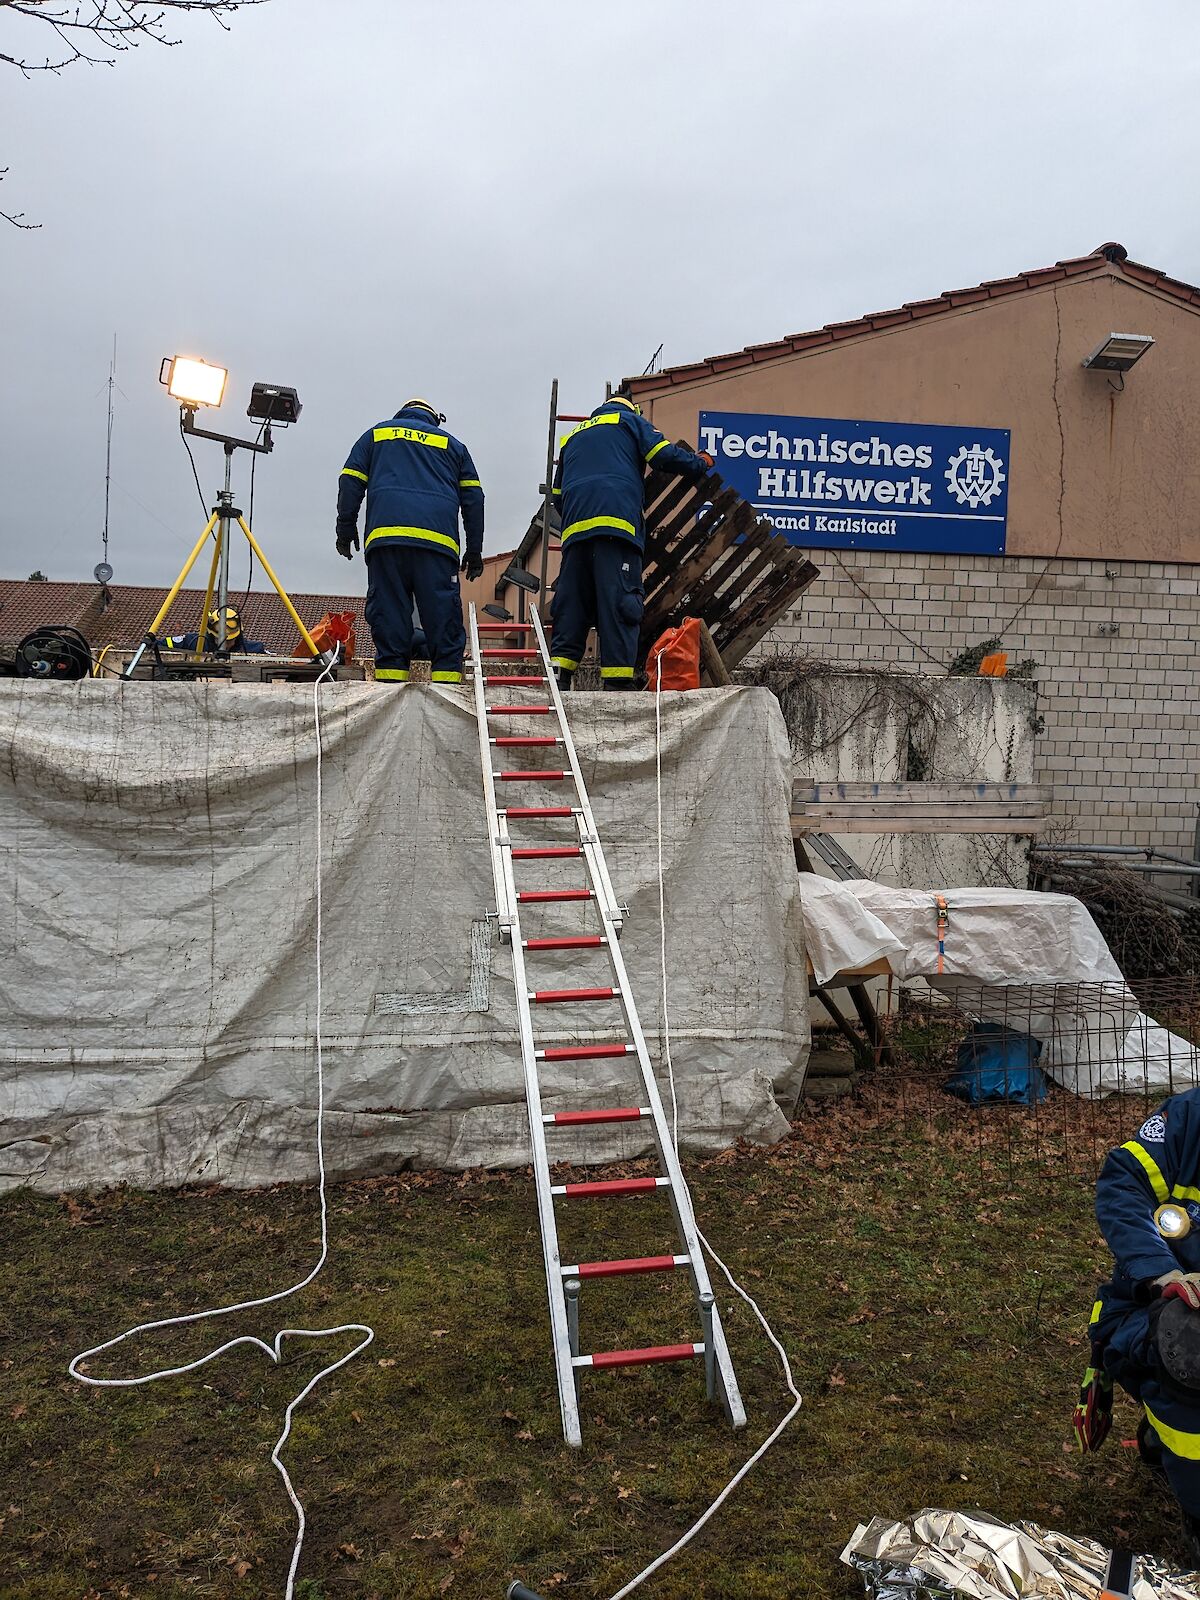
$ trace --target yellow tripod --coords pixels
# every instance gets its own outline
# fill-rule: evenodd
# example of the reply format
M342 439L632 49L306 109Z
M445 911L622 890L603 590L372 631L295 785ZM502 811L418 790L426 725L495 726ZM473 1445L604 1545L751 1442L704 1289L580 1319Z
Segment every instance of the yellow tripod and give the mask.
M204 653L203 646L215 589L218 590L218 622L216 632L216 648L219 655L226 645L226 612L228 601L229 548L231 524L236 522L314 659L328 659L319 650L241 513L235 506L230 481L233 450L240 443L227 439L225 485L218 493L218 503L172 587L122 676L127 679L131 677L147 648L154 648L159 631L206 543L216 529L215 541L205 595L198 628L197 659Z

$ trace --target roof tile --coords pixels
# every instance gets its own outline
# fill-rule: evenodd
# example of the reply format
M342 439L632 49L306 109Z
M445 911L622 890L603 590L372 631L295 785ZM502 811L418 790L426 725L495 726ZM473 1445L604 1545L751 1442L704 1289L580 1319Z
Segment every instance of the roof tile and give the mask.
M1050 266L956 290L929 299L907 302L901 307L799 333L697 362L664 369L656 374L627 378L625 386L632 394L648 393L667 385L685 384L697 378L832 344L853 337L1029 289L1041 287L1086 273L1108 270L1168 294L1190 306L1200 306L1200 288L1128 259L1124 246L1109 241L1083 256L1064 259Z

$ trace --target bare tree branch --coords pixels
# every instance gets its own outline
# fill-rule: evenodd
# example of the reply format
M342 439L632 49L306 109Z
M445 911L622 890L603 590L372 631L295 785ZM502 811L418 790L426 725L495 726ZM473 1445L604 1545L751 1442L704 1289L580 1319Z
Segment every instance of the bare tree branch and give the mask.
M170 47L181 42L168 31L168 16L178 13L203 13L227 30L229 17L248 6L262 4L267 0L155 0L149 5L136 0L0 0L0 22L10 18L41 26L52 43L51 50L43 56L0 50L0 65L11 66L26 76L38 72L58 72L77 63L112 65L116 56L149 41Z
M42 225L23 221L25 213L21 212L12 214L0 209L0 219L24 231L34 231ZM0 169L0 182L7 175L8 167Z

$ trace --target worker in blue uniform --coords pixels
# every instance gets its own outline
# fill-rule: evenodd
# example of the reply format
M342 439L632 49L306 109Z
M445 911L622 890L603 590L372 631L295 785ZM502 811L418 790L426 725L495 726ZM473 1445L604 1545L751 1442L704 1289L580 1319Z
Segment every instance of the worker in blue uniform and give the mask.
M606 689L632 689L644 606L642 563L644 548L644 474L646 465L695 480L703 478L713 465L712 457L669 442L629 400L614 397L600 406L563 439L551 492L561 519L562 563L553 602L552 660L559 686L569 688L583 655L590 629L597 628L602 686Z
M407 682L414 636L414 603L425 635L434 683L460 683L466 639L459 586L459 567L471 581L483 572L484 493L468 448L442 427L446 418L427 401L412 398L391 418L366 431L354 444L339 478L336 548L348 561L359 546L357 515L366 494L365 558L369 580L364 613L375 642L377 681ZM465 552L460 549L459 516L465 535Z
M1113 1383L1121 1385L1141 1406L1144 1413L1137 1440L1144 1460L1164 1473L1183 1511L1185 1533L1200 1565L1200 1091L1200 1087L1172 1097L1144 1122L1136 1136L1108 1154L1096 1187L1096 1217L1116 1261L1112 1279L1099 1290L1089 1328L1092 1356L1075 1418L1082 1449L1096 1448L1107 1432Z

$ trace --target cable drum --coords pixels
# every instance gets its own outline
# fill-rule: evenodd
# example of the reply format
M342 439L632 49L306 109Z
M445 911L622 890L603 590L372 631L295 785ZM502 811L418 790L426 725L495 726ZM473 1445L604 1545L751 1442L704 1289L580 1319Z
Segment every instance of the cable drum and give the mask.
M91 676L93 663L92 652L87 640L77 629L63 625L48 625L34 630L25 636L17 646L15 662L17 676L58 681L71 681Z

